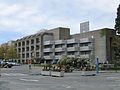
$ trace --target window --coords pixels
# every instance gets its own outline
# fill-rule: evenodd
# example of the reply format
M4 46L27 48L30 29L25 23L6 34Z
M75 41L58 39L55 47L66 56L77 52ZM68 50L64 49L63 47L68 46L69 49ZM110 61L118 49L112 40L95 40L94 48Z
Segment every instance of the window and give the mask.
M61 48L65 45L59 44L61 45L55 45L55 48Z
M25 41L23 41L22 44L22 46L25 46Z
M62 55L62 53L60 52L56 52L55 55Z
M25 54L22 54L22 58L25 58Z
M29 53L26 53L26 58L29 58Z
M21 46L21 42L20 43L19 41L18 46Z
M34 44L34 39L32 39L31 42L31 44Z
M73 47L73 44L67 44L67 47Z
M36 43L39 43L39 38L36 38Z
M39 45L36 45L36 50L39 50Z
M27 46L26 51L29 51L29 47L28 48Z
M35 50L34 49L34 46L31 46L31 51Z
M21 49L19 47L18 50L19 54L21 51Z
M45 45L44 48L52 48L52 45Z
M26 51L25 50L25 48L22 48L22 52Z
M36 57L39 57L39 52L36 52Z
M26 43L26 45L29 45L29 40L27 40Z
M74 55L76 53L74 52L69 52L66 54L70 55Z
M90 51L84 51L79 53L82 55L87 55L91 53Z

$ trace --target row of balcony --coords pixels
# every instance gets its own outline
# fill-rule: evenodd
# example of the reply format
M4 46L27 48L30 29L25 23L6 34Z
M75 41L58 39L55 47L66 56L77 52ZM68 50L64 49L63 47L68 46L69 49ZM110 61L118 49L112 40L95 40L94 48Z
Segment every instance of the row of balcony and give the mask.
M67 51L65 50L70 51L86 51L93 50L93 47L91 46L84 46L82 47L74 47L64 48L66 47L62 48L54 48L56 49L52 48L46 48L45 47L44 52L54 52L55 51L56 52Z
M78 57L89 58L93 55L85 54L87 55L57 55L53 56L53 55L44 56L45 59L60 59L64 57L71 57L69 58L74 57ZM28 56L26 56L26 58L31 58ZM22 56L22 58L25 58L25 56ZM40 56L35 56L38 57Z
M85 58L89 58L93 55L87 54L83 55L57 55L53 56L53 55L44 56L45 59L59 59L63 57L81 57Z
M94 40L91 38L83 38L78 40L76 39L72 39L66 40L62 40L50 41L45 41L44 44L45 45L58 44L62 44L69 43L67 44L74 43L85 43L92 42Z

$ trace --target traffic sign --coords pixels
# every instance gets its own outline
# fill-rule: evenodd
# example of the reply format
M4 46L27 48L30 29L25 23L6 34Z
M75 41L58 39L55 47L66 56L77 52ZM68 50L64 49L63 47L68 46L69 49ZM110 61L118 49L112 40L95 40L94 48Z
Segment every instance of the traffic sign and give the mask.
M32 64L32 60L28 60L28 64Z

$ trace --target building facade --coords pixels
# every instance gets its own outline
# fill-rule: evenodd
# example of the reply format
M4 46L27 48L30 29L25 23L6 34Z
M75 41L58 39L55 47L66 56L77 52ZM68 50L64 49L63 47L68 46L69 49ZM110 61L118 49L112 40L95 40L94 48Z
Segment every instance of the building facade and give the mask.
M112 50L111 46L112 42L112 38L116 35L115 31L112 29L108 29L106 28L98 30L86 32L84 33L80 33L72 35L70 35L70 30L69 28L65 28L59 27L54 29L53 29L43 32L32 35L16 40L16 46L18 53L19 51L20 57L20 62L27 62L27 60L29 60L33 58L45 58L46 62L49 62L53 60L58 60L63 57L81 57L90 58L94 60L94 63L96 58L98 55L100 62L111 61L112 57Z
M63 57L82 57L89 58L93 58L93 50L94 52L93 48L94 48L93 44L94 42L92 38L84 38L80 39L73 39L63 40L59 40L45 41L43 45L44 45L44 51L43 49L44 57L46 60L58 60Z

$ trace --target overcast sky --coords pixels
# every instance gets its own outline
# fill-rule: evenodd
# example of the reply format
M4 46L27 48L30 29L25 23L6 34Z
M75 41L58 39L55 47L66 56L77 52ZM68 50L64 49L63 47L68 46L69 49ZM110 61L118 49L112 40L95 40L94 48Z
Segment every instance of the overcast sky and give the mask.
M69 27L71 30L71 34L79 33L80 31L79 25L81 21L82 22L89 21L90 23L90 30L94 30L104 28L114 28L114 24L116 16L116 10L120 2L120 0L0 0L0 44L6 42L10 40L15 40L28 35L33 34L42 29L50 29L58 27Z

